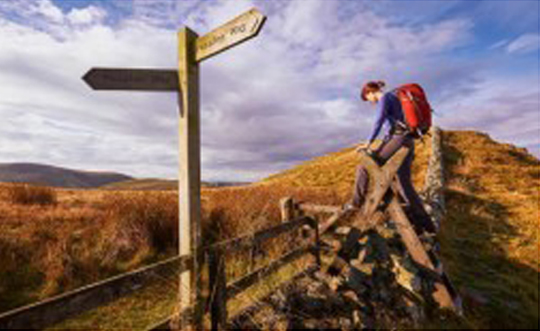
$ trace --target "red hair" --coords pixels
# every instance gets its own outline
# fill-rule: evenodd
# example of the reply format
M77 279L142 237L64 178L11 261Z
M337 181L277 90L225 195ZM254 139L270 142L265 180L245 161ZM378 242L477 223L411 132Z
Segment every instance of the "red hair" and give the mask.
M373 93L381 91L383 87L387 84L383 81L370 81L364 85L361 91L361 96L362 100L367 101L367 94L369 93Z

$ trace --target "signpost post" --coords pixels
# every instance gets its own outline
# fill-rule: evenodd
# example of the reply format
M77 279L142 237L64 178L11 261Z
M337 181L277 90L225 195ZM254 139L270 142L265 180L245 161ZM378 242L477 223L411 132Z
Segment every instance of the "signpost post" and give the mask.
M83 76L83 80L95 90L135 90L158 91L178 91L179 97L179 255L189 255L193 257L193 266L189 272L180 273L179 311L180 317L186 309L193 309L193 321L180 319L180 330L202 329L201 271L202 255L200 251L201 228L200 169L200 117L199 113L200 101L199 63L202 61L254 37L259 33L265 21L266 17L256 9L251 9L205 35L200 37L187 26L178 32L178 70L95 68L91 69Z

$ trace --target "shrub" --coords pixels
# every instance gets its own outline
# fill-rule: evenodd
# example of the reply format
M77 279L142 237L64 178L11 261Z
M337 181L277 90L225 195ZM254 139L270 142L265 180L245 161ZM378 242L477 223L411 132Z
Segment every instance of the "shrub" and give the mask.
M54 189L48 187L36 186L25 184L15 184L7 187L6 192L8 200L9 201L14 204L23 204L30 205L34 204L43 205L55 205L57 202L57 195Z
M109 199L106 208L109 220L117 228L116 235L132 244L128 245L136 249L137 245L146 244L158 251L164 251L170 248L176 248L178 245L178 200L175 194L158 192L146 193L131 193L119 194Z

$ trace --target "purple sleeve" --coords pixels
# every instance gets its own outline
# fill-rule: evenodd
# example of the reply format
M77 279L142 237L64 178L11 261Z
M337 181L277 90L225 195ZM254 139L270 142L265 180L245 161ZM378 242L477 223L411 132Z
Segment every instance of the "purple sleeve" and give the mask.
M386 119L386 110L385 112L386 104L386 96L385 96L383 97L382 97L378 105L377 116L372 132L369 139L369 144L371 144L376 138L380 132L381 129L383 124Z

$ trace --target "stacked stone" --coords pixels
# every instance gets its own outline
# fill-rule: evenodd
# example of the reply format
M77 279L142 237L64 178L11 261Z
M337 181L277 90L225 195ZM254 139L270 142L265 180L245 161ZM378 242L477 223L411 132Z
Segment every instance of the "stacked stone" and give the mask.
M344 227L340 229L341 235L339 240L345 248L348 236L354 236L354 244L349 246L349 252L341 254L339 266L333 264L326 270L322 270L273 293L266 302L266 308L261 312L243 319L242 323L235 325L241 329L277 329L281 330L302 329L324 330L328 329L343 330L384 329L406 329L419 327L425 319L426 309L431 304L424 298L430 298L434 283L416 267L409 255L393 223L389 220L378 226L364 232L351 233L356 229ZM334 258L335 254L329 253L329 257Z
M342 253L343 261L336 271L329 267L329 273L335 275L331 283L334 290L353 299L361 307L358 311L359 319L365 328L377 328L414 327L420 325L426 315L426 309L434 304L429 301L433 288L434 280L418 269L406 249L392 221L388 220L382 225L362 233L360 238L356 240L354 246L347 249L351 252L345 257ZM342 238L344 248L347 238Z
M437 228L439 228L445 213L444 186L444 168L442 150L442 130L438 127L432 127L431 152L422 195L425 203L426 210L430 215Z

